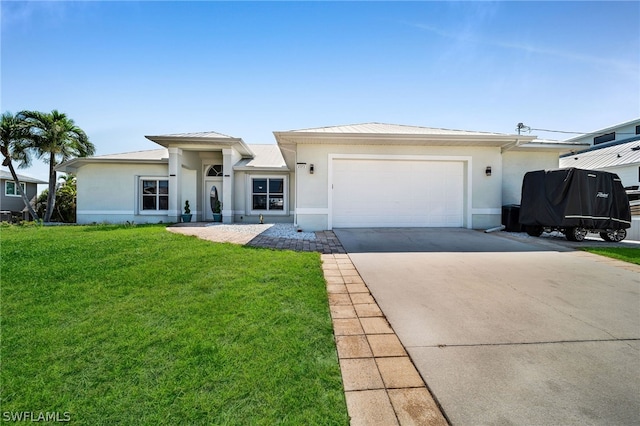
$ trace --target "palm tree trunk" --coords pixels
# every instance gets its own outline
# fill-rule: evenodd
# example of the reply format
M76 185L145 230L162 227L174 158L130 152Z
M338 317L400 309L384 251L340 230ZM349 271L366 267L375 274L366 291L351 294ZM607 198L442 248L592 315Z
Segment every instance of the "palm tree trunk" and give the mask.
M12 163L10 160L7 165L9 169L15 183L18 191L21 196L26 207L34 220L40 220L38 215L33 208L27 196L23 190Z
M55 162L55 155L52 151L50 154L49 169L49 184L47 200L47 204L44 221L46 222L50 222L52 217L55 203L55 198L57 178L57 173L55 170L56 163Z

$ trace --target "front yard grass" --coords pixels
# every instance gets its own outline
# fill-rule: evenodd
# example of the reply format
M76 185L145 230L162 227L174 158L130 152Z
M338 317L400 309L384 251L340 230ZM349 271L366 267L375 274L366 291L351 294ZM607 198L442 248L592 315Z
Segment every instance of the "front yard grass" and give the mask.
M302 424L347 425L348 418L320 261L318 254L255 249L227 244L216 244L167 232L163 226L81 226L69 227L0 228L1 316L0 367L2 412L51 412L68 413L73 424L217 424Z
M584 250L593 253L636 264L640 264L640 248L631 248L609 247L600 247L596 248L592 247L587 247L582 250Z

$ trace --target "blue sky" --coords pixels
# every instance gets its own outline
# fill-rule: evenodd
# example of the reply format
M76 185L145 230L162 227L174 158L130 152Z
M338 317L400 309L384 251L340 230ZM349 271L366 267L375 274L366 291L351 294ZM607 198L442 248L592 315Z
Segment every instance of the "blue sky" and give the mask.
M88 133L99 155L156 148L144 135L205 131L215 131L244 139L248 143L274 143L273 131L376 121L432 127L513 133L518 122L540 129L586 132L640 117L640 2L386 2L29 2L1 1L1 110L15 112L23 109L65 112ZM38 164L22 173L46 179L46 166ZM561 140L573 135L535 131L531 134Z

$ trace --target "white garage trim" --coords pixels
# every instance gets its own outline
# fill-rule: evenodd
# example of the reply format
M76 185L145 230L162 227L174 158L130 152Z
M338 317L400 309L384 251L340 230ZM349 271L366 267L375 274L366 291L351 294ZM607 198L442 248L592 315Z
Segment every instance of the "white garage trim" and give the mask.
M471 228L472 224L472 215L471 211L472 199L472 156L442 156L420 155L388 155L366 154L328 154L328 186L327 190L328 196L328 229L333 229L333 210L334 160L379 160L402 161L430 161L459 162L463 163L466 175L465 189L466 193L466 199L464 199L464 210L463 215L465 224L467 228Z
M501 208L473 208L472 210L472 214L483 215L500 215L503 213L502 212Z

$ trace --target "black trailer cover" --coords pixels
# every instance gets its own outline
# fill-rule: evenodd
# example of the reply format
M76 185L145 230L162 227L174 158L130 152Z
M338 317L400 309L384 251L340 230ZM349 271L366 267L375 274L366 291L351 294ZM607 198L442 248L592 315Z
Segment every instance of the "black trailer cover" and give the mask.
M629 228L631 224L631 217L628 199L620 179L616 174L600 171L567 168L567 169L534 171L526 173L523 180L521 206L519 220L522 225L556 227L581 227L589 229L616 229Z

